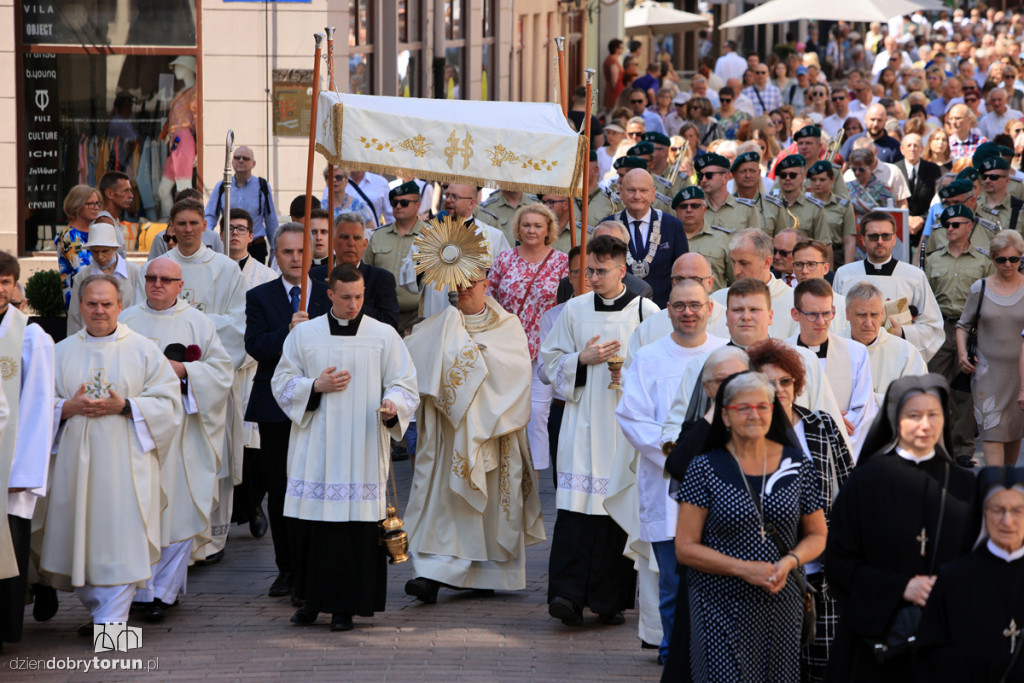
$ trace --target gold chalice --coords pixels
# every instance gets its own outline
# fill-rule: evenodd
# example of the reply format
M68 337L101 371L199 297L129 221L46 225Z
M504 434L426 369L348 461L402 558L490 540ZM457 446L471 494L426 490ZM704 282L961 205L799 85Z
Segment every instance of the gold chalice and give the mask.
M610 371L615 372L621 370L625 360L625 358L617 355L608 359L607 364ZM613 380L608 386L609 389L621 390L621 385Z

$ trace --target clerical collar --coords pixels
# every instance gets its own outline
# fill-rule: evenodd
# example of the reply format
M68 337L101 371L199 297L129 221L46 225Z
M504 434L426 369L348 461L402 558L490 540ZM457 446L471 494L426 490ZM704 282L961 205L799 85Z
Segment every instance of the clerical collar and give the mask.
M333 310L328 310L328 318L329 328L331 336L354 336L357 334L363 315L362 311L354 318L350 320L339 319L333 314Z
M987 541L987 548L992 555L1007 562L1013 562L1024 557L1024 546L1013 552L1008 552L995 544L990 537Z
M827 338L820 346L811 346L805 343L799 335L797 341L797 345L808 349L816 354L819 359L823 359L827 358L828 345L829 341Z
M934 449L927 455L919 457L902 448L897 447L895 452L900 457L906 460L919 464L929 460L935 457L936 453Z
M250 257L247 255L241 259L237 262L239 266L240 270L244 270L246 264Z
M594 310L601 312L613 312L622 311L637 295L624 286L622 293L613 299L606 299L595 293L594 298Z
M311 258L311 267L315 267L323 265L327 263L327 256L319 259L315 258Z
M178 258L184 261L189 262L197 261L204 256L207 249L208 249L205 244L200 243L199 247L196 252L190 255L186 255L177 248Z
M165 315L169 316L174 314L177 307L176 302L171 305L165 309L160 310L153 308L150 304L147 298L144 303L146 310L151 313L157 315Z
M889 260L881 264L875 264L866 259L863 262L866 275L887 276L891 276L896 268L898 261L890 256Z
M100 337L93 336L86 331L86 342L105 342L114 341L117 334L117 330L115 326L115 330L111 334L106 336Z
M739 344L734 341L734 340L730 338L729 343L728 341L727 346L738 348L745 351L747 347Z

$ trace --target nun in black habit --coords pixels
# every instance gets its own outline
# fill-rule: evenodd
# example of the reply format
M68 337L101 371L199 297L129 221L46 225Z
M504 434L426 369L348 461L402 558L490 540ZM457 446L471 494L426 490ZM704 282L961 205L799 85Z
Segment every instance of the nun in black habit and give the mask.
M826 675L828 681L914 681L914 670L910 647L900 633L912 634L934 584L937 570L959 555L965 524L974 492L974 477L954 462L943 444L951 443L948 414L948 384L941 375L905 376L893 382L887 391L882 409L868 432L859 462L834 503L824 562L826 574L839 604L839 621Z
M974 548L969 554L951 562L941 569L922 616L914 651L918 680L938 683L949 682L995 683L1005 681L1024 681L1024 663L1019 655L1024 646L1024 493L1024 473L1012 467L989 467L980 472L975 500L964 536Z

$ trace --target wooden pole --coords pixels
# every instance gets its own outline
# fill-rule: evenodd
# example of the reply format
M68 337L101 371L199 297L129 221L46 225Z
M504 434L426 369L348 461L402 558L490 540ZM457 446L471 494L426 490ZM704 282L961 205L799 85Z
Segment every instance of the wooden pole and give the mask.
M329 162L328 167L328 194L329 232L327 269L328 277L333 270L335 253L334 245L335 239L335 201L333 187L335 166ZM330 91L335 91L334 39L335 29L332 25L324 28L327 38L327 52L328 86Z
M580 247L580 284L578 292L582 294L584 290L583 278L586 266L586 252L589 199L590 171L591 166L590 159L591 124L594 69L587 69L585 73L586 77L586 99L584 123L584 135L586 142L586 163L583 174L583 187L581 213L581 221L582 225Z
M315 57L313 77L311 112L307 161L306 195L304 221L303 253L300 302L299 310L305 310L308 292L307 287L308 274L311 263L310 229L311 217L312 185L313 181L317 122L317 111L320 77L320 66L322 55L323 34L318 33L314 35L315 41Z
M568 111L569 107L567 93L567 84L564 51L565 38L561 36L555 38L557 53L557 62L559 82L559 86L558 90L564 117L569 123ZM568 204L567 208L568 214L568 228L570 232L571 247L577 246L576 229L574 218L574 206L572 193L570 192L567 199Z

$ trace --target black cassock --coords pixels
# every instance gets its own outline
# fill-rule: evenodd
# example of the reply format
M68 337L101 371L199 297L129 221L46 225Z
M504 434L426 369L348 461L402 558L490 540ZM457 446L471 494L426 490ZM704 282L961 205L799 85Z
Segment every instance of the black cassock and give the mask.
M882 640L897 609L910 604L902 598L907 583L916 575L929 575L934 555L936 570L957 557L975 486L973 475L939 455L917 464L892 453L875 456L857 466L841 490L833 506L824 564L826 575L839 604L839 621L825 678L830 681L913 682L913 662L909 653L894 658L882 666L877 663L866 639ZM947 462L950 474L943 526L936 557L935 541L941 491Z
M999 681L1011 661L1011 645L1021 648L1024 635L1024 558L1009 562L992 554L984 543L972 553L949 563L940 571L922 618L914 654L919 680L938 683L960 681L983 683ZM1017 661L1007 681L1024 682L1024 655Z

